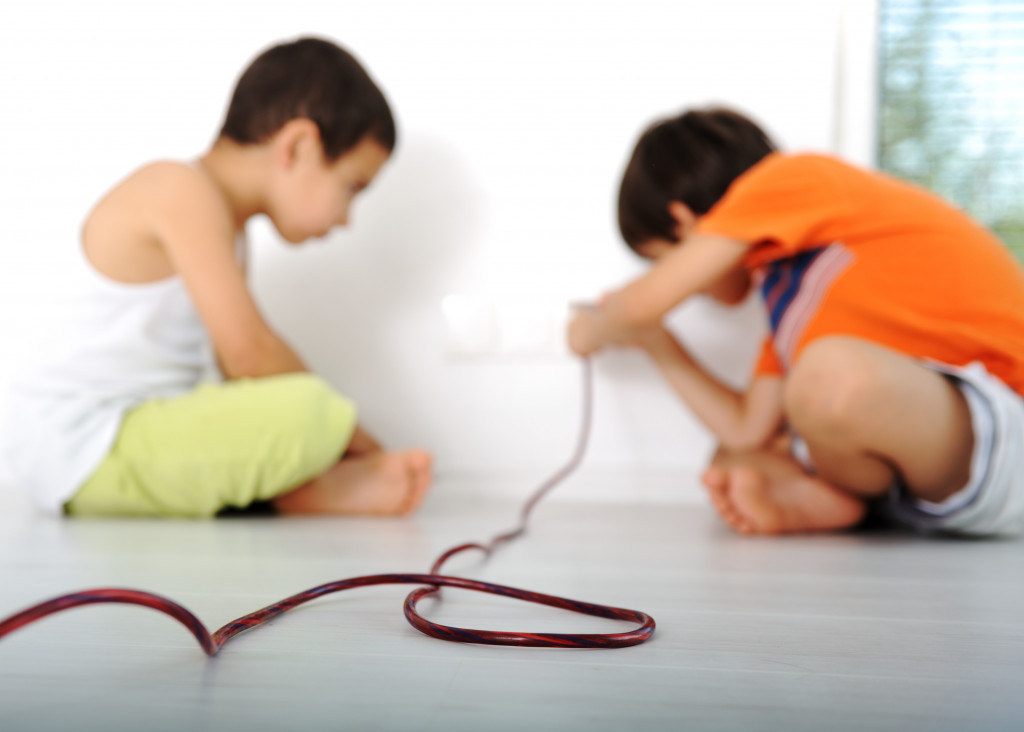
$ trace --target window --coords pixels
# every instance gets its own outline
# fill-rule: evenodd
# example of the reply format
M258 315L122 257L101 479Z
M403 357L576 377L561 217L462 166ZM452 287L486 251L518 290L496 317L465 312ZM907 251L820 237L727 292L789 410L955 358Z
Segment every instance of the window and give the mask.
M884 170L934 190L967 211L992 230L1024 261L1024 3L1020 0L881 0L879 24L880 62L880 105L879 166Z

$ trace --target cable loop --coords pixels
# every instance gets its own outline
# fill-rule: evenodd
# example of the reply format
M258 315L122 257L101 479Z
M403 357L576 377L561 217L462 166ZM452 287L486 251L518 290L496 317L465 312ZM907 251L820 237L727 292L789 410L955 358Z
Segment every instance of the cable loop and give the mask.
M441 574L441 568L452 557L465 551L480 550L488 558L495 549L525 533L533 509L541 499L577 469L585 454L591 427L593 391L591 360L583 359L583 405L580 434L570 461L540 486L523 506L519 523L514 529L496 536L488 544L466 543L446 550L435 561L429 574L388 574L357 577L324 584L296 594L226 624L211 634L205 626L191 611L170 599L148 592L122 588L99 588L63 595L37 604L0 621L0 638L49 615L78 606L101 603L139 604L169 615L187 628L208 656L215 656L228 640L297 606L326 595L354 588L384 584L423 584L408 595L403 607L406 620L421 633L446 641L480 644L568 648L615 648L636 645L648 641L655 629L655 619L640 611L573 600L501 585ZM517 633L461 628L434 623L423 618L416 610L417 603L427 597L439 596L443 586L497 595L592 616L639 623L638 627L629 632L600 634Z

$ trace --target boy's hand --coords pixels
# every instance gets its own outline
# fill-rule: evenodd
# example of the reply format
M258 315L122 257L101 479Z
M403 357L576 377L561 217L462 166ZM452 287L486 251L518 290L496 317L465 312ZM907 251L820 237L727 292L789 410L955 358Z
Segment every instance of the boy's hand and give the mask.
M605 345L600 338L600 318L599 305L582 305L576 307L575 314L569 325L568 334L568 343L570 350L581 356L588 356L595 352Z
M671 341L672 337L660 323L634 330L617 337L608 337L603 321L604 316L603 307L608 298L606 293L594 304L589 303L576 305L576 315L569 325L569 346L577 355L586 356L608 346L640 348L651 353L664 348L665 344Z

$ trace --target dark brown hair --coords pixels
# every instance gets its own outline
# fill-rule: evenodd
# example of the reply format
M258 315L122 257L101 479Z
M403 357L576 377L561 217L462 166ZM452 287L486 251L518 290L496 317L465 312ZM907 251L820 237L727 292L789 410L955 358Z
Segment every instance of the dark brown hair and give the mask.
M396 141L395 123L385 97L360 64L351 54L331 42L315 38L302 38L295 41L274 46L257 57L240 77L231 100L220 136L242 144L258 144L264 142L291 120L299 118L310 119L318 126L325 157L329 163L335 161L368 135L389 151L393 151Z
M739 113L723 108L688 111L676 117L655 123L643 133L624 172L618 198L618 220L624 241L633 249L654 238L677 242L676 222L667 210L670 202L681 201L698 216L706 213L723 195L737 177L777 148L760 126Z

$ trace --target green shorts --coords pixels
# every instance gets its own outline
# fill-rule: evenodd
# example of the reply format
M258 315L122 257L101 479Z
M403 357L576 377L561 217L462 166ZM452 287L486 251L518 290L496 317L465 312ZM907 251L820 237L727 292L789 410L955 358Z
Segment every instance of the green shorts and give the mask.
M316 376L304 373L201 385L194 391L180 397L147 401L126 414L111 452L64 508L72 515L210 517L227 507L245 507L256 501L265 501L297 487L328 470L343 455L356 426L356 407Z

